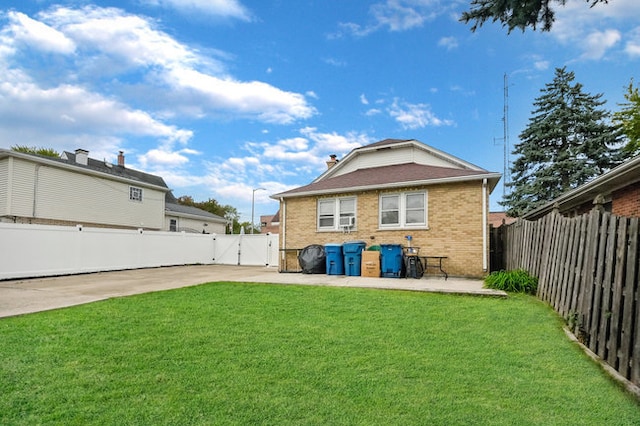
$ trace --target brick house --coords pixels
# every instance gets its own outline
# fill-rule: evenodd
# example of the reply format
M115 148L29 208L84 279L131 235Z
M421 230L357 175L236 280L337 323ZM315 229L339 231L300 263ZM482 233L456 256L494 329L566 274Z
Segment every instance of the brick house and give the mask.
M280 210L273 215L260 215L260 223L261 225L260 230L261 234L265 234L269 233L272 234L276 234L279 232L280 218Z
M594 202L598 197L598 202L602 204L605 210L618 216L631 217L640 217L640 156L636 156L589 182L563 194L559 197L523 215L524 219L535 220L544 216L557 207L560 213L570 217L589 212L594 206Z
M280 229L281 268L287 253L311 244L341 243L357 240L364 241L367 245L394 244L407 245L407 235L412 236L412 247L419 247L421 256L446 256L444 265L450 275L480 277L487 273L489 248L488 239L489 196L502 176L498 173L493 173L416 140L386 139L351 151L341 160L331 155L327 170L310 184L271 196L280 202Z

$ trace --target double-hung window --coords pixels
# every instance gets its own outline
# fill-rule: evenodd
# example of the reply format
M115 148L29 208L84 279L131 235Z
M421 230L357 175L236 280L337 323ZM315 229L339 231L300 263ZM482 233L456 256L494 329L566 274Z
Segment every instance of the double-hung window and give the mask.
M317 210L318 214L318 229L321 230L335 231L347 227L351 229L355 226L356 208L356 197L339 197L337 198L324 198L318 200Z
M398 228L427 227L427 195L425 191L419 192L409 192L386 194L380 195L380 211L379 222L380 228Z

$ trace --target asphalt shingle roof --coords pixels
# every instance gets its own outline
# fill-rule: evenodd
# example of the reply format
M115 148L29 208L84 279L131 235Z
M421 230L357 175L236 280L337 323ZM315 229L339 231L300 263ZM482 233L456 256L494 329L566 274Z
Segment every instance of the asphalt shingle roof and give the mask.
M451 168L410 163L360 169L349 173L326 179L272 196L275 198L293 196L304 193L334 192L338 190L350 190L356 187L379 187L396 184L422 182L427 182L433 180L456 178L478 178L489 173L483 170L475 170Z
M86 166L76 162L76 154L64 151L66 159L60 158L48 158L78 167L104 173L115 176L161 187L168 188L163 178L159 176L143 172L129 168L112 164L107 162L89 158Z

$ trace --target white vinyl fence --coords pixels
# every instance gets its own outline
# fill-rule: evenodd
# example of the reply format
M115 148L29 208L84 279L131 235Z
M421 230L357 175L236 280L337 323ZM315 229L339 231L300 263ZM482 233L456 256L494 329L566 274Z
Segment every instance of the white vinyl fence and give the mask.
M231 235L199 234L138 230L124 230L83 227L79 225L75 227L0 223L0 279L9 279L152 267L194 264L214 264L278 266L278 235Z

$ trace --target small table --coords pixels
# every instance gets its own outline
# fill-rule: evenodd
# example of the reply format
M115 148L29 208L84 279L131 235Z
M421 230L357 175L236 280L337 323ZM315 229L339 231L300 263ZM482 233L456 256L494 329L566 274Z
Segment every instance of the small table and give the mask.
M298 273L302 271L298 261L298 257L300 253L303 249L301 248L292 248L288 249L279 249L279 251L284 253L284 257L282 265L282 269L278 272L285 273ZM295 253L295 269L288 269L288 259L292 253Z
M444 276L446 281L448 276L447 272L443 269L442 264L443 259L447 259L447 256L420 256L420 258L423 262L423 267L426 274L428 268L437 268Z

